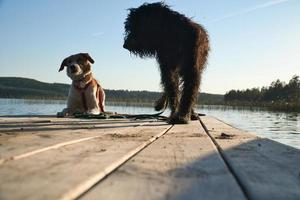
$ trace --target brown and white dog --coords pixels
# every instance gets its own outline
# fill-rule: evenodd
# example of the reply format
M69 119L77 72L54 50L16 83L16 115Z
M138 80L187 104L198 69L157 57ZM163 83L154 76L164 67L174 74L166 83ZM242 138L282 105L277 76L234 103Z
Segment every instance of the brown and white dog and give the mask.
M64 59L60 67L59 72L63 70L66 66L67 67L66 71L67 75L71 78L72 82L68 95L67 106L62 112L58 112L57 116L61 117L74 115L74 113L97 114L104 112L105 93L98 81L94 79L91 70L91 65L95 62L88 53L80 53L78 54L72 55Z

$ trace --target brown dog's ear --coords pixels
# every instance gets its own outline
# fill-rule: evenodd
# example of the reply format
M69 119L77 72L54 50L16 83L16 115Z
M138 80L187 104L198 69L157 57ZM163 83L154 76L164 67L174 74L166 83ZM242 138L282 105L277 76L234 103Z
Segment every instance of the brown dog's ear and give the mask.
M88 53L81 53L81 55L87 59L87 60L93 64L94 64L94 61Z
M65 58L61 64L60 69L59 67L59 72L63 70L66 65L67 58Z

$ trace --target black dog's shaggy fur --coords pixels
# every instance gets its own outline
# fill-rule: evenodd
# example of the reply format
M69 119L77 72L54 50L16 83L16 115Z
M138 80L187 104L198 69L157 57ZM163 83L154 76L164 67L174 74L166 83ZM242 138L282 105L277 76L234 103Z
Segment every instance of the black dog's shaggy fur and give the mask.
M164 94L158 102L164 105L167 98L171 111L169 119L169 123L187 123L193 116L193 107L196 101L201 79L201 75L206 63L209 50L209 43L208 36L204 28L178 12L172 10L166 5L162 3L156 3L148 4L146 3L137 8L131 8L125 23L125 39L123 47L127 49L132 53L142 57L155 57L159 63L161 74L161 82L164 89ZM162 106L156 105L156 108L158 109Z

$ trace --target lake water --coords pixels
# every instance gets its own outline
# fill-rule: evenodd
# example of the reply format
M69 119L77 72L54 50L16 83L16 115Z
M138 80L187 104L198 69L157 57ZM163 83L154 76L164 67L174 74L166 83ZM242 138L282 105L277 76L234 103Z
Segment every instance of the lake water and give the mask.
M198 112L208 115L216 117L227 123L244 130L255 133L260 136L272 139L277 141L294 147L300 149L300 113L292 112L287 113L283 112L273 112L260 109L255 109L237 108L225 106L202 106L197 109ZM54 115L65 107L65 101L41 100L31 100L9 99L0 99L0 115ZM112 105L107 105L106 110L120 113L137 114L148 114L157 113L150 107L126 106ZM164 114L168 116L168 111Z

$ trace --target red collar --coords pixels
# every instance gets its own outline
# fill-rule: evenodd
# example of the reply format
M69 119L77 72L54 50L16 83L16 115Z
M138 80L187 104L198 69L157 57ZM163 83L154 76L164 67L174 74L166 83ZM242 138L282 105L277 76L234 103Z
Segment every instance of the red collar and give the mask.
M85 90L89 87L92 82L93 78L90 76L86 76L86 77L80 80L74 81L73 80L73 84L74 88L80 91L84 91ZM84 79L89 78L86 80Z
M80 91L86 90L90 85L92 82L92 80L88 81L90 82L85 83L81 82L81 81L77 83L75 83L73 84L74 88Z

